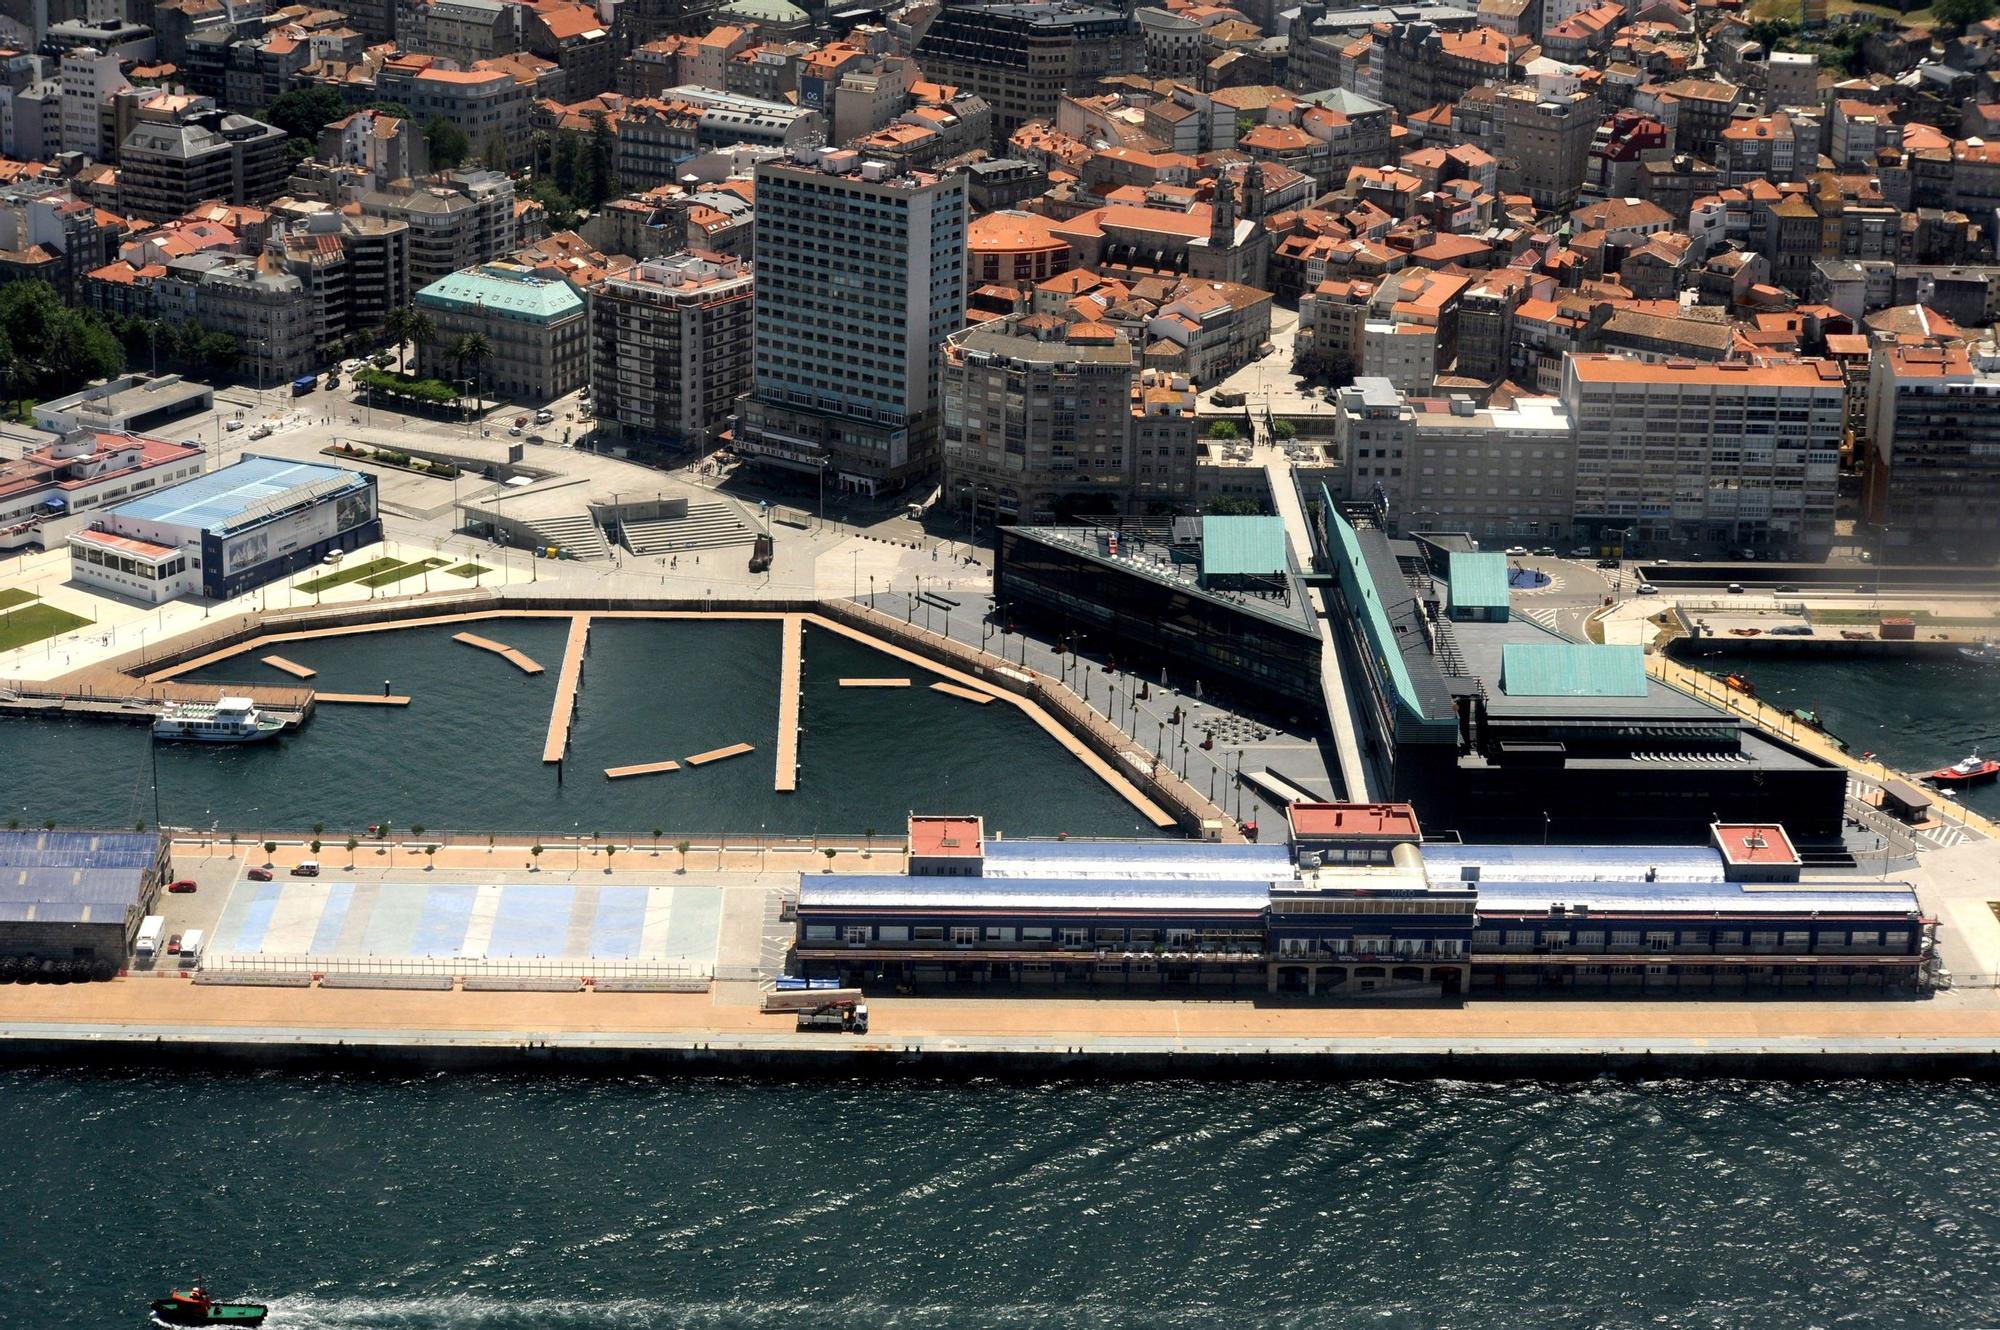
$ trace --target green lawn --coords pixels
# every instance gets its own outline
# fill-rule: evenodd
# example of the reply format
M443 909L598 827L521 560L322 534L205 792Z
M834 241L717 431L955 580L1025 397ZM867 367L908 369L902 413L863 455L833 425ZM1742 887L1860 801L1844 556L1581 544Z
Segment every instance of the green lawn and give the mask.
M336 572L321 576L300 584L297 589L306 592L319 592L350 583L367 579L391 569L403 567L401 559L382 557L361 564L344 568Z
M0 652L30 644L90 624L91 620L48 605L38 603L0 613Z
M0 610L7 610L39 599L38 595L18 588L0 589Z
M397 565L362 579L362 585L371 588L380 588L445 566L450 561L438 558L429 558L420 561Z
M464 578L474 578L491 572L491 568L472 562L468 562L446 569L448 574Z

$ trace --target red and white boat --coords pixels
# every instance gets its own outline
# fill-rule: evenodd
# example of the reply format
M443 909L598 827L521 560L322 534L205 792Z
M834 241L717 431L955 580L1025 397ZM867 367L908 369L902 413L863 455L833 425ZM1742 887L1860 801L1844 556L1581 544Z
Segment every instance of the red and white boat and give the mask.
M1975 751L1972 755L1949 767L1934 771L1926 778L1933 783L1940 785L1964 785L1978 783L2000 777L2000 760L1990 758L1981 759Z

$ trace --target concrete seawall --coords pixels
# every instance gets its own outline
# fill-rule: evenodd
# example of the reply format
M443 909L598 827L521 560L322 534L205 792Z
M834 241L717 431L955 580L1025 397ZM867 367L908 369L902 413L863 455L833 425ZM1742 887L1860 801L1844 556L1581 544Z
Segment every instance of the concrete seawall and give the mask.
M15 1026L0 1032L0 1064L187 1068L543 1071L567 1074L745 1074L774 1076L981 1077L1422 1079L1539 1080L1610 1076L1645 1078L1989 1077L2000 1071L2000 1040L1940 1037L1601 1040L1581 1039L1121 1039L919 1038L886 1040L840 1035L538 1035L257 1029L137 1030Z

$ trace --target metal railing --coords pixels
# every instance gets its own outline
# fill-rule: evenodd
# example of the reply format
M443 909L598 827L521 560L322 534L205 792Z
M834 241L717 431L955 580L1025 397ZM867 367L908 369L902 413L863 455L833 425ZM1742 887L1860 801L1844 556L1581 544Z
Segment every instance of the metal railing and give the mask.
M707 981L716 977L710 967L648 961L587 958L368 957L253 953L211 953L199 967L204 971L399 976L439 976L519 978L604 978Z

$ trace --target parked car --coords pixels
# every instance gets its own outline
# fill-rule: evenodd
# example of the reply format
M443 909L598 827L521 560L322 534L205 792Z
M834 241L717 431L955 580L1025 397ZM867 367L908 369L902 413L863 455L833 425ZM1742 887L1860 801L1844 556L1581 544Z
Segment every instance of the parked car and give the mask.
M1553 546L1543 546L1537 548L1534 552L1537 557L1552 557L1556 555L1557 551Z
M1658 595L1658 588L1649 583L1642 582L1637 586L1636 591L1638 595L1645 596Z
M1799 592L1799 587L1794 584L1785 583L1777 585L1774 590L1780 593L1790 593L1795 594Z
M226 422L225 427L226 431L233 432L243 429L246 423L241 419L233 418Z
M1530 552L1527 547L1518 545L1508 547L1505 551L1505 554L1510 557L1516 557L1527 556Z
M260 424L251 431L250 437L254 440L260 440L269 437L273 431L268 425Z
M541 424L551 423L555 419L553 411L547 408L544 408L537 411L534 418L536 423Z
M510 427L508 431L509 435L513 437L520 437L524 434L524 430L522 426L517 424Z
M1609 569L1614 570L1620 567L1620 561L1615 558L1606 557L1596 560L1596 567L1600 569Z
M178 955L181 949L182 937L177 933L170 936L166 946L166 954Z
M513 419L512 424L517 427L524 427L530 422L530 418L527 414L518 415Z
M170 894L191 894L197 892L197 883L191 879L181 879L171 883L167 889Z
M1726 590L1728 594L1735 595L1744 594L1744 588L1742 584L1733 582L1727 585Z
M1567 557L1574 559L1581 559L1589 557L1591 550L1586 546L1572 548Z
M273 880L273 874L270 869L261 867L252 867L247 870L246 877L253 881L267 882Z

